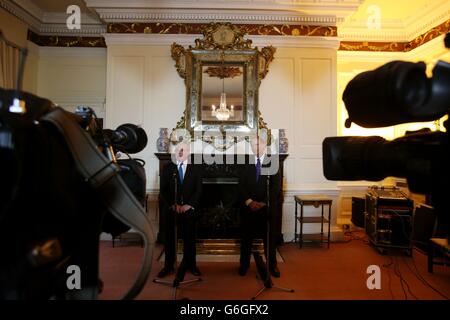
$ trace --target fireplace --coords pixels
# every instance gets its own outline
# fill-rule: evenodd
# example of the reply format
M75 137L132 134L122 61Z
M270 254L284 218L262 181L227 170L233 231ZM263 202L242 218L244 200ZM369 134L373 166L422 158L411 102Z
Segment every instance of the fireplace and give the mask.
M240 238L239 228L240 224L239 216L238 189L238 177L216 177L218 178L205 177L202 182L203 184L203 191L201 203L201 215L198 224L197 237L201 239L235 239Z
M236 156L228 156L224 156L222 160L212 164L201 162L203 173L203 191L200 210L201 214L198 223L197 237L199 240L206 239L225 239L236 240L240 239L240 205L238 201L238 174L243 161L238 161ZM284 241L281 231L282 211L282 204L283 196L281 192L278 210L279 210L279 218L275 227L278 235L276 240L280 243ZM155 153L160 162L159 169L161 173L163 168L171 159L170 153ZM158 236L158 242L162 241L164 235L163 233L164 217L160 212L160 226ZM288 154L284 154L280 156L280 173L283 177L283 164ZM192 155L198 164L197 159L202 159L201 155Z

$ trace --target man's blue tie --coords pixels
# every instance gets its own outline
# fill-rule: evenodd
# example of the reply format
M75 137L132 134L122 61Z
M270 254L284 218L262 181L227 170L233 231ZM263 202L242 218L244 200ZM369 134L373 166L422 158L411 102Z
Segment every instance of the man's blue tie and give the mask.
M183 171L183 163L180 163L178 170L180 181L182 185L183 183L183 178L184 180Z
M259 180L259 179L261 172L261 164L259 156L257 159L256 168L256 182L260 181Z

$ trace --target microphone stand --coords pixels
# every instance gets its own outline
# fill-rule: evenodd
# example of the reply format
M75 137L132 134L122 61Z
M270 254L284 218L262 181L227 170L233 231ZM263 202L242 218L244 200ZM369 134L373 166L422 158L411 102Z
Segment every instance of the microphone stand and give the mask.
M152 281L155 283L165 284L173 287L173 300L176 300L177 294L177 290L180 285L189 284L194 282L198 282L202 280L201 278L191 279L193 280L178 281L176 277L178 273L179 268L177 256L178 237L177 218L177 213L174 209L175 218L174 219L174 236L175 240L174 244L175 248L175 267L174 269L175 279L171 281L169 280L163 280L156 278ZM178 192L177 173L175 172L173 173L174 181L174 188L175 204L175 209L178 202Z
M260 274L261 279L263 282L263 286L251 300L254 300L261 294L265 291L274 288L281 290L281 291L293 293L294 289L285 288L274 285L270 275L270 249L271 245L270 232L271 225L270 222L270 218L271 214L270 209L271 204L270 201L270 176L267 175L266 196L267 194L267 208L266 231L266 262L265 279L263 281L263 276Z

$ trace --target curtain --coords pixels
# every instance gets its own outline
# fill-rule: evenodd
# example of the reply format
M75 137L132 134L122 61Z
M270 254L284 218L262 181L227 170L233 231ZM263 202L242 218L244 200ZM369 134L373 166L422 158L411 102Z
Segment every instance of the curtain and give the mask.
M19 50L16 48L10 46L0 39L0 87L7 89L15 89L17 80L19 65Z

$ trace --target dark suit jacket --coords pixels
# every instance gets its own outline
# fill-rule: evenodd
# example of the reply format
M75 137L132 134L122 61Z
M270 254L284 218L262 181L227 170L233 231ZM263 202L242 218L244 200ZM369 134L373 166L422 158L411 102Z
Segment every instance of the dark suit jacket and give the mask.
M202 189L202 174L200 166L188 164L182 185L179 178L177 166L172 161L164 167L160 178L161 180L161 188L160 193L161 199L165 207L167 208L175 204L175 177L176 179L178 204L186 204L191 205L195 210L199 208Z
M243 166L240 172L239 183L239 188L240 202L242 206L247 207L245 201L250 198L251 199L259 202L263 202L267 204L267 179L269 179L269 190L271 214L275 214L277 210L278 199L280 194L280 174L278 169L275 175L261 175L257 183L256 178L256 167L254 159L254 156L250 155L246 165ZM263 162L262 167L266 167L270 166L270 155L266 155Z

